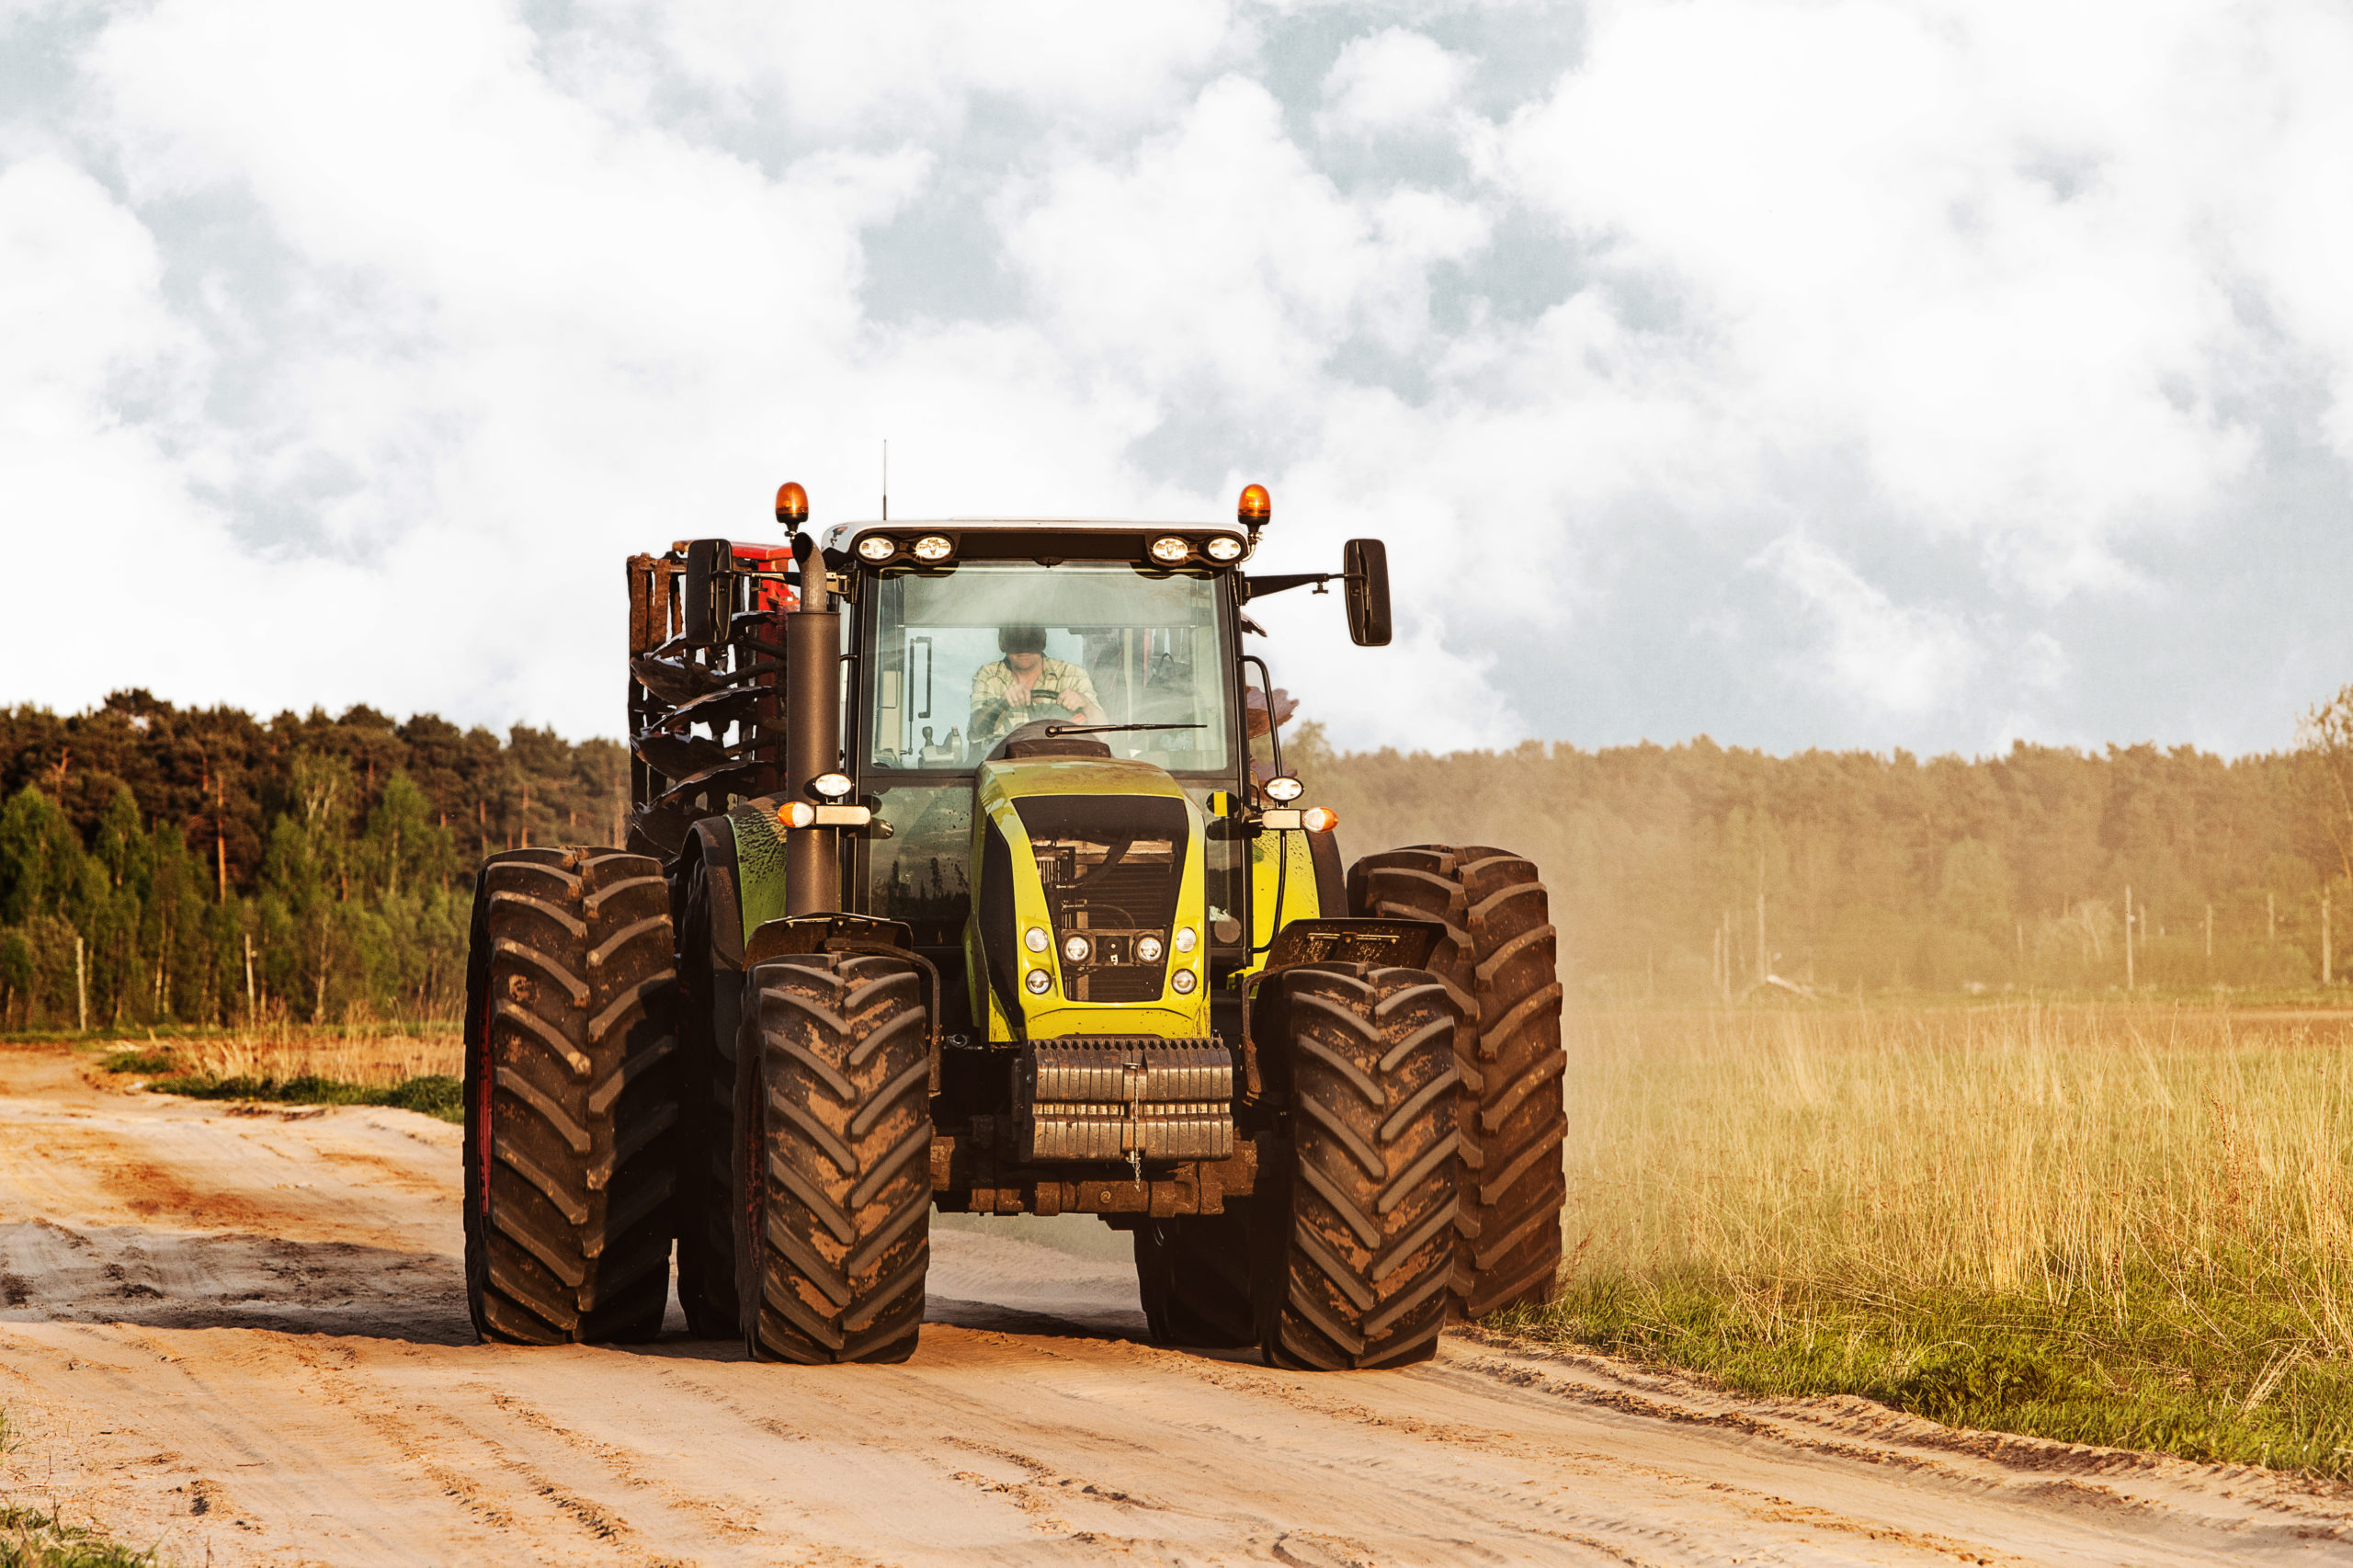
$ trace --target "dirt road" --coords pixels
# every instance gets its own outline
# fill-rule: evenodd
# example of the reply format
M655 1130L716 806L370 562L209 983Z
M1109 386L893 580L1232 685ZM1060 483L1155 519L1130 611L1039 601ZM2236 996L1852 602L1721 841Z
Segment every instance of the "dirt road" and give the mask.
M1599 1360L1541 1358L1450 1335L1437 1363L1405 1373L1307 1376L1144 1346L1128 1269L984 1233L937 1233L928 1323L919 1355L904 1367L811 1370L745 1363L738 1349L674 1335L646 1348L518 1350L472 1345L459 1274L458 1130L404 1111L230 1109L122 1092L58 1051L0 1051L0 1392L17 1446L0 1460L0 1493L102 1522L119 1537L189 1563L1211 1563L1375 1564L2353 1562L2353 1492L2308 1490L2271 1475L1948 1431L1855 1401L1739 1402Z

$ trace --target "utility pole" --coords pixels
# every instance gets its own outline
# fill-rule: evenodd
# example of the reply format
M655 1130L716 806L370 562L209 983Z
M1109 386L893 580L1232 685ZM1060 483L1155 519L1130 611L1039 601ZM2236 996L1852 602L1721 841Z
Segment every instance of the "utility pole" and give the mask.
M85 940L77 931L74 941L77 1004L77 1028L84 1033L87 1033L87 1007L85 955Z
M1761 983L1769 977L1770 964L1767 944L1765 914L1766 904L1765 894L1761 887L1756 899L1756 924L1757 937L1756 958L1756 980Z
M2123 937L2127 976L2126 989L2130 992L2136 987L2133 949L2133 923L2134 919L2131 889L2128 883L2124 892L2124 927Z
M252 941L250 932L244 935L244 968L245 996L247 1006L247 1021L250 1028L256 1021L256 1017Z

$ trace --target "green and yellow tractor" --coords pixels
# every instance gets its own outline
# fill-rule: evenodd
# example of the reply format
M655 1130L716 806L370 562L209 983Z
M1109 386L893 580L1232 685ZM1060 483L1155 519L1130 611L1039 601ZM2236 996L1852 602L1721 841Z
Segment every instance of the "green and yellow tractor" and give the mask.
M753 1357L808 1363L900 1360L915 1348L923 1314L930 1212L1097 1216L1130 1233L1150 1332L1179 1346L1260 1348L1273 1365L1322 1369L1390 1367L1429 1357L1443 1322L1548 1296L1560 1263L1564 1116L1555 941L1544 889L1528 860L1489 846L1420 846L1342 864L1333 825L1280 757L1285 701L1244 641L1255 598L1338 582L1356 643L1389 642L1389 586L1381 541L1349 540L1341 572L1255 576L1245 570L1270 512L1265 490L1249 486L1232 526L962 519L809 527L806 495L790 483L777 497L784 546L700 540L629 560L634 811L624 846L514 849L483 863L473 909L467 1022L466 1273L472 1320L483 1339L531 1343L652 1338L676 1286L693 1334L742 1339Z

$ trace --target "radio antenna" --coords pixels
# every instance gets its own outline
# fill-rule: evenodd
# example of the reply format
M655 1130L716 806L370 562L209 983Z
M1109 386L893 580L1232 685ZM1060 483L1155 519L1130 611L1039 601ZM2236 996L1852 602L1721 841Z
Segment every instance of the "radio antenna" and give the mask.
M888 521L888 440L884 437L882 446L881 521Z

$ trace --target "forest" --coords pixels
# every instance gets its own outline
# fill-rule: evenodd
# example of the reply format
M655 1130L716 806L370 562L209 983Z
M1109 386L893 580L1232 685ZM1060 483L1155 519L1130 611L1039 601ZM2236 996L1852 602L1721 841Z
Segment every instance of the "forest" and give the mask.
M462 1005L466 933L474 861L494 848L617 838L627 802L626 753L613 741L568 742L550 732L517 725L503 737L422 714L401 723L362 706L341 715L282 713L266 722L233 707L185 710L139 690L115 693L93 711L63 717L36 706L0 710L0 1028L110 1028L169 1023L335 1022L455 1017Z
M1531 857L1548 881L1570 993L1594 1002L1685 1001L1774 994L2299 987L2339 979L2353 936L2353 687L2313 713L2295 749L2229 759L2185 747L2115 746L2095 753L2024 744L1986 759L1819 751L1781 757L1697 741L1586 751L1562 743L1449 756L1335 752L1313 723L1286 726L1287 763L1339 817L1344 857L1419 841L1500 845ZM132 690L82 714L0 709L0 1028L453 1018L460 1008L472 866L485 852L517 846L620 841L628 788L624 748L517 725L503 736L420 714L401 722L367 708L259 720L233 707L188 710Z

